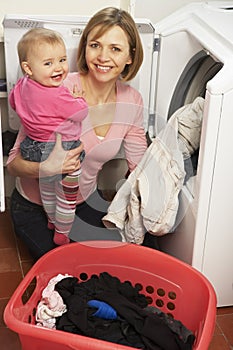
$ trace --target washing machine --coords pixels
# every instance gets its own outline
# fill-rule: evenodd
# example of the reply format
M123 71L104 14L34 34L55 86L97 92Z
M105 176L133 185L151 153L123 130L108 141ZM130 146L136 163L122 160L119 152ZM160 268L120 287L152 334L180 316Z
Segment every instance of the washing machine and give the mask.
M189 4L156 24L151 23L150 19L135 19L144 46L144 61L136 78L130 83L141 92L144 100L144 126L149 139L153 140L177 109L194 101L199 95L205 99L199 148L191 159L192 170L180 193L176 224L171 232L158 239L161 250L186 262L203 273L212 282L217 294L218 306L233 305L233 231L232 227L233 209L233 159L231 152L233 121L233 1L222 2L209 1ZM16 51L17 42L25 31L31 28L41 26L60 31L66 42L71 70L75 71L76 49L83 29L89 17L64 16L6 15L3 23L4 32L7 84L9 92L21 74ZM9 108L9 123L11 128L15 130L19 127L18 117Z
M233 305L233 256L232 252L233 244L232 216L233 208L232 204L233 192L233 158L230 154L231 144L231 132L233 125L232 113L233 105L233 2L220 2L192 3L176 12L159 23L155 25L155 32L158 36L158 48L157 69L154 92L154 104L155 118L165 123L179 107L191 102L199 95L205 98L201 136L198 157L193 174L182 189L180 196L180 206L177 218L177 226L174 231L160 239L160 245L162 250L179 258L201 271L212 282L217 294L218 306Z

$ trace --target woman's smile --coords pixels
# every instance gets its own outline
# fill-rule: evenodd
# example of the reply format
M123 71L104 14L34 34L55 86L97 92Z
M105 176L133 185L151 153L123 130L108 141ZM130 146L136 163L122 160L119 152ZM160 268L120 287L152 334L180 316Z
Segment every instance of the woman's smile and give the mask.
M104 73L109 73L107 72L111 71L112 67L110 66L104 66L97 64L96 63L96 67L99 72Z

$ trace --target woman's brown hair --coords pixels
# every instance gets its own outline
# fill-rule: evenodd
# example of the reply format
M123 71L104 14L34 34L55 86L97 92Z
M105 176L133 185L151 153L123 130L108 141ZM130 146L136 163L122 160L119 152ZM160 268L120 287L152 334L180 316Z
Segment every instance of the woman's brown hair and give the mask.
M85 28L82 34L79 45L78 52L77 65L78 71L84 74L88 72L88 68L86 62L85 54L88 34L99 25L99 29L96 35L97 38L103 35L107 31L114 26L119 26L126 34L128 39L130 51L130 55L132 60L132 64L127 64L121 74L121 79L124 81L129 81L135 77L142 63L143 59L143 50L141 40L135 23L133 19L129 13L123 10L112 7L108 7L99 11L90 19Z

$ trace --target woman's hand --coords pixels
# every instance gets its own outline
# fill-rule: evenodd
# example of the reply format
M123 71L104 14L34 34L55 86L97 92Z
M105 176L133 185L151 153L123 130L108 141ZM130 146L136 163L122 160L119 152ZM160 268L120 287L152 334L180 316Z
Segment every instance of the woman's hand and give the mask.
M79 156L83 149L83 145L82 144L78 147L74 149L67 151L63 149L62 144L62 138L60 134L56 134L56 143L54 149L46 160L40 163L39 177L43 177L52 176L58 174L68 174L78 170L80 167L80 163Z

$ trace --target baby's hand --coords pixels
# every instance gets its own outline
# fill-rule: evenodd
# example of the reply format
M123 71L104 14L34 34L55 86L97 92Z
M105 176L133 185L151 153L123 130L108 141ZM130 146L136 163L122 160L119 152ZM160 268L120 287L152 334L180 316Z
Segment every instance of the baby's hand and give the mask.
M71 91L72 96L75 98L83 97L83 99L85 94L83 90L78 90L78 89L77 85L74 85L73 90L74 91Z

